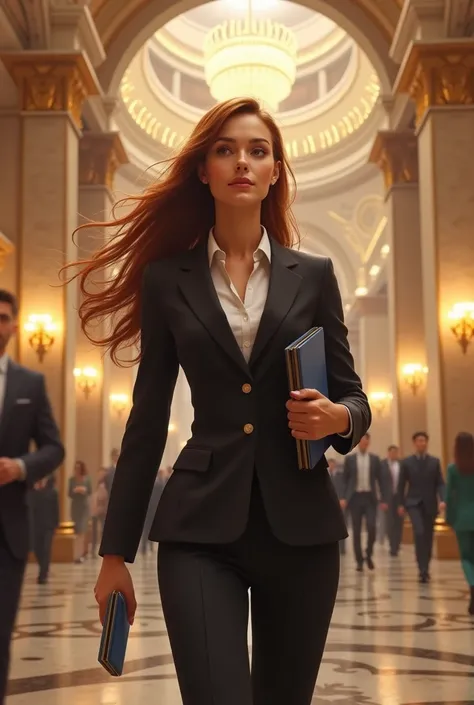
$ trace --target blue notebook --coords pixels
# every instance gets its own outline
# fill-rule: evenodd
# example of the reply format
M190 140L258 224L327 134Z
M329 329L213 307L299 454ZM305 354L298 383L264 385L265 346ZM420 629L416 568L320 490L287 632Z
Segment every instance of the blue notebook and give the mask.
M122 675L129 632L129 625L125 598L121 592L113 591L109 597L106 611L98 657L99 662L111 675L116 676Z
M315 389L328 397L328 389L325 352L324 331L320 326L310 329L291 344L285 348L285 353L290 391L294 391L305 388ZM298 463L299 469L308 470L315 467L330 445L330 438L326 438L314 441L296 440Z

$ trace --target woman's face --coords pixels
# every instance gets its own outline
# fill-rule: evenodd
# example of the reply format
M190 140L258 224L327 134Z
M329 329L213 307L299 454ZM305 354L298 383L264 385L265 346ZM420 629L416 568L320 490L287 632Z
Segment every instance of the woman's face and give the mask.
M233 117L226 122L217 140L211 147L204 163L199 170L199 178L208 185L216 202L233 207L250 207L261 204L268 194L269 190L279 177L281 163L274 160L271 132L257 115L246 114Z

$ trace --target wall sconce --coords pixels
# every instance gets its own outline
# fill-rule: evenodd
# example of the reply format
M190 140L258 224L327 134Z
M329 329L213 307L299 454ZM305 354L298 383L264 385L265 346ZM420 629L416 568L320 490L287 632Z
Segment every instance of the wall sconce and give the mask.
M465 354L472 338L474 338L474 302L462 302L460 303L456 303L448 314L448 318L454 323L450 327L453 334L461 347L463 354Z
M110 394L109 399L111 403L112 407L117 414L118 418L120 418L129 405L129 399L128 394L116 393L114 394Z
M419 388L423 385L428 369L427 367L416 363L411 363L403 366L402 371L402 375L405 382L410 388L414 396L417 394Z
M377 391L373 392L369 395L371 407L374 409L379 417L383 416L393 398L393 394L387 392Z
M55 342L55 338L53 334L57 329L57 325L53 322L51 314L31 314L24 326L25 331L29 332L28 342L37 355L40 363L42 363L45 355Z
M97 381L98 373L96 369L92 367L86 367L84 368L75 368L73 371L74 376L76 377L78 386L83 392L86 399L88 399L92 391L97 385Z

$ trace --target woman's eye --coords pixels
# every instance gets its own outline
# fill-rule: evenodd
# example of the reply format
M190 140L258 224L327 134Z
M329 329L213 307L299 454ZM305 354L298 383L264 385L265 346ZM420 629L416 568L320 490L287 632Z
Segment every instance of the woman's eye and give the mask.
M228 147L226 146L221 146L217 148L216 153L220 155L229 153L230 151Z
M263 148L257 148L253 150L253 154L258 157L262 157L265 156L266 152Z

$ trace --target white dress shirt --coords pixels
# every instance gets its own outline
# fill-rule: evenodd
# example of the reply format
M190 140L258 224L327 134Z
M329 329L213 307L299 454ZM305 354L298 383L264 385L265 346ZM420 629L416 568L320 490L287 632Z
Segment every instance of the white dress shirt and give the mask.
M6 353L0 357L0 418L2 413L3 407L4 398L6 389L6 382L8 361L8 357Z
M209 234L208 245L208 255L211 277L219 300L235 338L246 361L249 361L267 298L270 280L272 251L269 237L266 230L262 225L262 237L256 251L253 255L254 266L249 278L245 293L244 301L241 299L225 267L226 253L220 248L215 239L212 228ZM348 434L341 436L349 439L352 435L352 416L348 409L350 426Z
M356 454L357 470L357 485L356 492L371 492L370 471L370 456L368 452L362 453L359 450Z
M400 464L398 460L389 460L388 462L391 474L393 490L396 491L398 487L398 483L400 468Z

